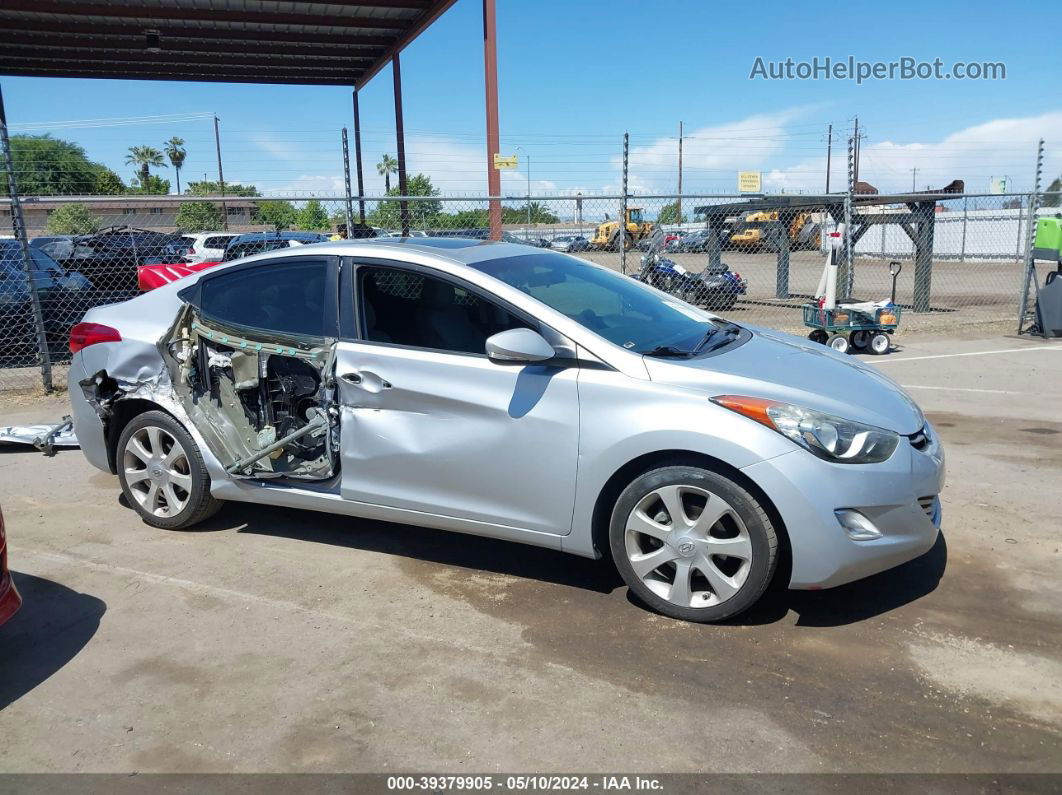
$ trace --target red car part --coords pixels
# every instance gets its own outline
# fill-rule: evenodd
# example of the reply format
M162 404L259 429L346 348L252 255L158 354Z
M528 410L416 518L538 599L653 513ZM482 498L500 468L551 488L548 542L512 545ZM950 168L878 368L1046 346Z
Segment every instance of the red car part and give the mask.
M0 625L2 625L16 613L22 604L22 599L14 584L9 571L5 530L2 512L0 512Z
M149 291L182 278L221 264L219 261L190 264L165 264L141 265L137 267L138 286L141 291Z

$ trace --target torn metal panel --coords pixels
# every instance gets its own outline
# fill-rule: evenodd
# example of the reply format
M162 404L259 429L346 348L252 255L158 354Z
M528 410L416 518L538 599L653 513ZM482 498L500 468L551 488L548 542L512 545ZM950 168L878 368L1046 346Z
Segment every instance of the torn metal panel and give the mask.
M204 437L207 445L229 473L239 477L326 480L338 471L339 421L335 405L334 360L335 339L312 340L281 338L266 332L248 337L249 332L206 323L188 306L161 347L172 377L172 394Z
M60 423L20 426L12 426L0 427L0 443L30 445L50 456L54 454L54 448L73 448L79 446L73 427L72 419L67 415Z

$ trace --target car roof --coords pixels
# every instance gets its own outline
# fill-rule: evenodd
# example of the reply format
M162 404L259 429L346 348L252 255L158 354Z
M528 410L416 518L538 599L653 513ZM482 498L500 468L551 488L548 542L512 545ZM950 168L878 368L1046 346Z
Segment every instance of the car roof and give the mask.
M248 242L262 242L272 240L289 240L319 242L328 236L322 233L298 231L279 231L277 232L263 232L240 234L235 236L229 242L229 246Z

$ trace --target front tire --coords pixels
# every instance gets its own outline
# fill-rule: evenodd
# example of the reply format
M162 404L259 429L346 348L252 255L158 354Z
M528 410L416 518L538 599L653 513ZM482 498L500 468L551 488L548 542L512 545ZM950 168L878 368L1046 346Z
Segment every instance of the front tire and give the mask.
M612 514L609 537L613 559L620 574L632 592L652 609L671 618L703 623L721 621L745 611L760 598L773 577L777 561L777 533L762 504L742 486L720 473L694 466L665 466L640 475L620 494Z
M186 430L170 415L161 411L149 411L135 417L124 429L119 439L116 458L120 483L126 500L148 525L164 529L182 529L193 526L217 512L223 503L210 495L210 478L198 447Z

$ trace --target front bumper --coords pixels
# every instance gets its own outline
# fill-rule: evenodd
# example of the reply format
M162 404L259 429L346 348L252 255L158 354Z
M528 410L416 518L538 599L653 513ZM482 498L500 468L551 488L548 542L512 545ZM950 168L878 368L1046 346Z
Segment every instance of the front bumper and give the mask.
M945 482L944 452L936 441L919 451L903 438L890 460L874 465L831 464L801 449L747 467L742 471L766 492L779 512L787 529L792 549L791 589L812 589L834 587L884 571L922 555L935 545L941 522L940 494ZM838 522L834 512L839 509L854 509L866 516L882 533L882 537L867 541L852 540Z

